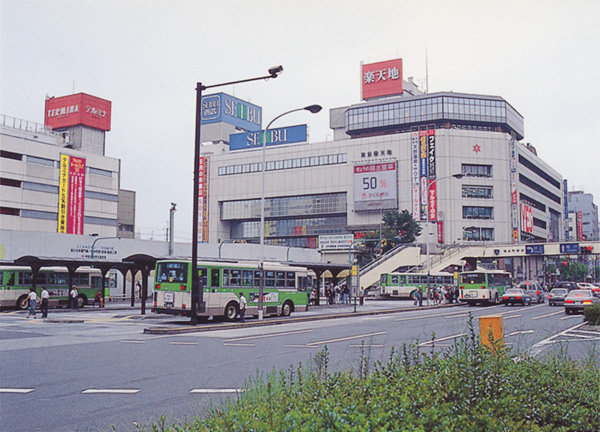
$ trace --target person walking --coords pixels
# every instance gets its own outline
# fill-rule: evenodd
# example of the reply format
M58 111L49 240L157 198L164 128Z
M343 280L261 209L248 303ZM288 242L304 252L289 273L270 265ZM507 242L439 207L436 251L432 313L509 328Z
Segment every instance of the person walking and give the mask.
M245 321L245 314L247 306L247 301L245 297L241 291L239 294L239 306L240 322L244 323Z
M78 292L75 285L73 285L72 288L71 292L70 290L70 295L72 303L72 308L73 310L77 310L79 309L78 298Z
M41 287L41 293L40 297L41 297L40 309L42 314L42 318L47 318L48 314L49 298L49 294L45 287Z
M365 291L363 287L361 286L359 289L359 303L361 306L364 305L364 297Z
M37 295L34 288L32 287L31 286L27 299L29 307L29 312L27 318L29 318L32 313L35 320L36 318L36 309Z

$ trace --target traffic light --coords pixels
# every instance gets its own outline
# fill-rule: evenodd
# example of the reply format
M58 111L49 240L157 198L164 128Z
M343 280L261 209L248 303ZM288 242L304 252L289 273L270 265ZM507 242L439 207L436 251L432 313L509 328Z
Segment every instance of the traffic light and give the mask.
M567 267L568 266L568 262L566 261L564 261L561 263L563 267Z
M581 254L588 255L592 254L593 252L593 246L591 245L586 245L588 246L584 246L580 249L581 253Z

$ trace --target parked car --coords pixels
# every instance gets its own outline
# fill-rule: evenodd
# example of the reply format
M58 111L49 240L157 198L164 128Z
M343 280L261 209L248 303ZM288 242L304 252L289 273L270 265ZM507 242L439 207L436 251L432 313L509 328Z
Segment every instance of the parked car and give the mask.
M517 304L527 305L531 305L532 300L530 292L519 288L512 288L505 291L502 297L502 302L505 306Z
M600 297L600 287L599 287L595 284L591 283L579 282L581 283L577 283L578 288L581 289L587 289L591 290L594 295Z
M569 291L579 288L575 282L567 281L558 281L553 284L552 288L565 288Z
M532 301L533 302L541 303L545 302L545 292L543 288L539 282L535 281L524 281L519 283L516 288L522 289L526 291L530 294Z
M553 288L548 295L548 300L549 306L560 305L564 305L564 300L567 295L569 291L565 288Z
M571 314L574 312L584 311L583 310L586 306L590 306L594 304L600 303L600 299L598 297L594 296L591 290L581 289L570 291L564 300L565 314Z

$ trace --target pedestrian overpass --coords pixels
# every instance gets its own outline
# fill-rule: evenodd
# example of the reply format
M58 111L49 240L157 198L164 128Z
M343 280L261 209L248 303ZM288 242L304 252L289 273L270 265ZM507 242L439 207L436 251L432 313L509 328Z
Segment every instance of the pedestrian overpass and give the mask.
M435 248L430 248L430 263L429 267L431 272L439 272L451 266L457 266L461 268L467 261L474 264L477 260L516 257L527 259L538 259L551 256L580 255L600 255L600 242L583 241L578 242L519 244L467 245L462 245L445 249L440 254ZM359 273L362 286L367 287L377 285L381 274L393 272L402 267L407 267L420 271L427 271L427 262L426 245L409 244L396 247L361 269Z

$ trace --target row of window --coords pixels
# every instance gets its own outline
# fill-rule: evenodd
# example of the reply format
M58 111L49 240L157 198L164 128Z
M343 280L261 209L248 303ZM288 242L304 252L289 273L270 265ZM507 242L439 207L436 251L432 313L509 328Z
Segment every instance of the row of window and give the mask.
M494 241L494 230L495 229L491 228L466 227L468 228L463 228L463 241Z
M0 207L0 214L14 216L19 216L23 218L28 218L32 219L45 220L58 221L58 213L34 210L22 209L7 207ZM111 219L89 216L84 216L84 224L100 225L107 226L116 227L117 223L116 219Z
M329 155L297 158L273 161L266 162L266 171L270 171L329 165L342 164L347 162L347 154L335 154ZM224 166L218 168L218 176L241 174L257 172L262 172L262 163L250 163L243 164Z
M482 177L489 178L493 177L492 165L468 164L461 164L461 172L463 176L474 177Z
M297 218L270 220L265 221L265 236L270 237L278 237L315 236L327 234L345 234L346 230L347 220L346 216L336 216L332 217L302 218ZM248 239L260 237L260 221L240 221L231 225L231 237L239 239Z
M25 159L27 163L29 163L51 167L60 169L60 161L56 161L52 159L43 158L29 155L25 155ZM89 174L97 175L107 177L112 177L114 172L106 170L87 166L87 169ZM17 153L2 150L0 153L0 157L15 160L22 161L24 155Z
M57 195L59 192L59 187L57 186L33 182L22 181L6 178L0 178L0 185L19 188L26 190L48 193ZM85 199L94 199L103 201L116 202L118 201L118 196L116 195L92 191L85 191Z

